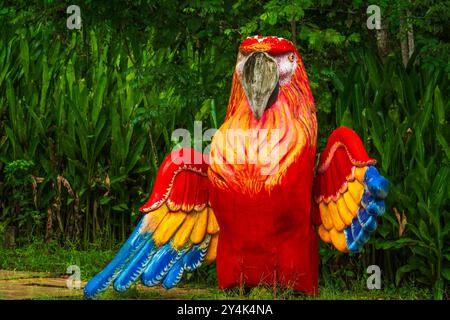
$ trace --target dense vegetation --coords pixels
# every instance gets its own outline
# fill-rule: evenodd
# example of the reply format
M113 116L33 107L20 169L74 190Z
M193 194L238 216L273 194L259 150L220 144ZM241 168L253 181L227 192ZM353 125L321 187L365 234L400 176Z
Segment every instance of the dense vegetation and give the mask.
M351 288L354 282L364 277L367 266L377 263L382 269L384 286L423 285L434 293L435 298L448 298L450 274L450 154L449 99L450 47L448 41L449 2L427 0L373 1L381 7L382 30L369 30L366 25L368 3L359 0L179 1L156 1L146 0L78 1L82 18L82 30L66 29L67 4L57 1L2 1L0 13L0 235L16 234L16 246L45 241L67 247L111 249L126 238L139 216L137 209L148 197L159 164L175 143L169 139L174 128L193 129L194 120L203 121L203 130L220 125L225 113L237 47L246 36L255 34L284 36L295 42L306 66L318 111L320 151L333 128L347 124L360 134L370 154L379 160L379 169L391 182L391 191L387 201L387 210L378 230L361 254L343 256L322 243L321 282L335 288Z

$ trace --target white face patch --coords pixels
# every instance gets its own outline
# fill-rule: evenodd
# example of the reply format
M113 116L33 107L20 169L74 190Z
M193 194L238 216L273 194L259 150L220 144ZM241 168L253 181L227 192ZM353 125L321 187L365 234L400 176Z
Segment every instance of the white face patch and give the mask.
M289 84L297 66L297 55L291 52L279 55L273 57L277 63L278 70L279 76L279 80L280 86L283 86ZM245 63L250 55L245 55L240 52L239 51L236 66L236 71L240 79L242 79L242 74ZM289 58L293 56L295 58L291 61Z
M276 61L278 66L279 78L280 86L283 86L289 84L297 66L297 56L294 54L290 52L277 56L274 57ZM293 59L292 61L288 58L292 58L293 55Z

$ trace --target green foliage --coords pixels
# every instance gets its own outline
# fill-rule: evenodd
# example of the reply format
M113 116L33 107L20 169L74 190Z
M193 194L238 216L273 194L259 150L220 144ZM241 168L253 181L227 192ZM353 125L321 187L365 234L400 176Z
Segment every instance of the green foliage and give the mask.
M6 164L4 171L5 176L4 183L1 187L2 195L11 194L9 200L11 205L2 211L0 227L0 234L2 234L6 226L15 222L19 228L25 229L28 235L37 234L36 229L42 226L45 213L40 212L35 204L37 198L36 179L32 174L35 163L30 160L16 160Z

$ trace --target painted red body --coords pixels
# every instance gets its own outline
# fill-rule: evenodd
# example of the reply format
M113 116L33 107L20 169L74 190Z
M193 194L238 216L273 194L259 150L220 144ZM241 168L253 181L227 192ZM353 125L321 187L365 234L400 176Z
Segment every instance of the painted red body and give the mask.
M284 287L313 294L317 293L318 279L318 237L311 220L311 203L315 150L308 150L288 170L282 185L276 186L270 193L265 190L251 197L232 191L223 191L211 185L210 194L210 202L213 207L221 229L216 259L218 283L220 288L227 288L239 285L243 276L244 285L253 286L264 284L271 285L275 282Z

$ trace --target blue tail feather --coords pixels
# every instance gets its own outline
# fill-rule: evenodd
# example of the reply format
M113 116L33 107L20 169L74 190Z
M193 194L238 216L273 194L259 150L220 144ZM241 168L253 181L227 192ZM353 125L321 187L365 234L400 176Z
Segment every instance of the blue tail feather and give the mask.
M352 233L351 226L349 226L344 229L344 234L346 238L347 249L351 252L357 252L360 250L360 246L354 239Z
M368 213L374 216L381 216L384 214L385 210L385 204L384 200L378 199L374 199L367 205L367 209Z
M128 260L134 256L145 243L150 236L150 234L141 234L140 231L144 218L142 218L130 236L110 263L99 273L88 282L84 289L84 296L88 299L92 299L102 292L105 291L114 280L125 265Z
M361 207L358 211L357 217L359 222L363 229L371 233L371 232L375 231L377 227L377 223L376 218L368 213L365 209Z
M177 251L171 247L172 242L168 242L167 244L158 249L158 251L154 255L151 261L147 266L144 271L141 278L142 282L145 286L153 286L159 284L164 277L169 271L175 262L180 259L184 252L185 251Z
M137 280L144 270L147 265L150 261L155 251L154 248L154 243L152 239L148 239L146 243L142 248L138 254L130 261L125 269L119 274L117 278L114 282L114 289L120 292L124 292L126 290Z
M367 242L370 236L370 233L364 230L359 222L357 217L352 220L351 228L352 232L352 235L354 239L358 244L362 245Z
M387 195L389 190L389 184L388 180L379 174L377 169L373 166L369 166L365 174L364 181L371 195L372 195L376 198L384 199Z
M182 258L180 258L172 267L165 277L162 283L162 286L167 289L168 289L172 288L178 284L181 279L184 272L184 262Z
M190 272L200 266L203 261L204 257L205 258L208 247L207 245L203 244L198 244L200 245L193 246L191 250L183 257L185 268L186 271Z

